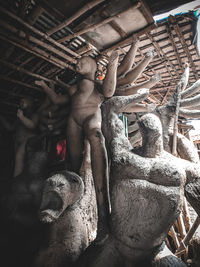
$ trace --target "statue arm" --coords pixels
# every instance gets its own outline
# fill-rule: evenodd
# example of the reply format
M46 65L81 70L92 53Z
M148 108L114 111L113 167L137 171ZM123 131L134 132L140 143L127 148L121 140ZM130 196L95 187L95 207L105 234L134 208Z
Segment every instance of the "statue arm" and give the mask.
M22 110L18 109L17 114L17 116L24 125L25 126L30 129L35 129L37 125L38 121L38 114L33 115L31 119L30 119L25 116L24 115Z
M69 98L68 95L59 95L43 81L38 81L34 82L38 85L40 85L43 89L44 91L48 96L54 104L56 104L61 105L69 102Z

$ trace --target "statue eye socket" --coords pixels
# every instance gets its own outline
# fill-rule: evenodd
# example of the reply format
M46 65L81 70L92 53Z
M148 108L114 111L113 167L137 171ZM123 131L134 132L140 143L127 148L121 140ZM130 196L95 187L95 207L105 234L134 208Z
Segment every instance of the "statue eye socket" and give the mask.
M64 187L65 184L64 183L60 183L58 186L60 187Z

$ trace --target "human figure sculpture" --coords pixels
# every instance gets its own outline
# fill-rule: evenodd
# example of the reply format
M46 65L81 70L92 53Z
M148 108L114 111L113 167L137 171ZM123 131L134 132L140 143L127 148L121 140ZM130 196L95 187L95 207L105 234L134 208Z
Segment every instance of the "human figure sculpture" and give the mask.
M137 39L133 39L133 43L129 51L117 70L118 58L118 54L115 52L112 53L108 64L106 74L99 91L97 84L95 81L95 73L97 69L96 61L89 57L83 57L77 62L76 69L82 76L80 81L69 89L70 101L70 112L67 124L67 134L68 152L71 165L71 170L78 174L82 163L83 147L84 138L88 138L91 148L91 155L92 171L96 192L98 211L98 216L97 239L101 239L106 236L108 229L108 224L107 220L109 212L107 185L108 170L107 155L104 142L104 138L101 131L101 112L100 108L102 101L106 98L112 97L117 86L116 93L121 95L132 94L137 92L141 85L126 87L138 78L154 56L153 52L149 52L143 60L134 68L132 68L134 61L138 43ZM69 100L68 96L59 96L49 87L43 83L42 87L54 103L67 103ZM147 86L151 87L160 79L153 79L144 84ZM149 110L148 105L141 104L141 106L136 108L144 110Z
M118 118L117 114L125 109L127 105L131 103L135 104L145 99L148 95L148 90L139 90L138 94L127 97L114 97L103 104L103 122L102 129L108 145L108 149L111 155L110 180L110 192L111 204L110 227L111 231L109 236L105 241L100 244L93 244L86 249L85 253L80 259L80 266L94 267L151 266L173 266L180 267L186 265L169 251L162 258L162 253L163 249L162 244L175 220L179 214L182 208L185 184L200 179L200 165L176 157L170 154L163 149L162 125L158 117L153 114L146 114L140 118L139 123L143 139L143 144L140 150L133 151L131 145L125 136L122 122Z
M60 267L67 266L71 267L81 254L88 244L88 239L86 226L83 217L84 216L80 206L80 200L83 196L84 190L84 185L82 179L77 174L66 171L58 171L45 181L40 208L38 213L40 220L45 225L45 234L38 253L34 262L33 266L38 267Z
M14 169L14 177L15 177L20 174L23 170L24 166L24 160L25 146L29 138L34 136L36 133L36 129L38 120L38 116L36 112L33 112L33 100L29 98L22 98L20 102L20 105L18 110L17 111L17 117L18 119L14 123L7 120L3 117L0 117L1 122L8 131L13 131L14 133L15 158Z
M54 135L59 134L61 133L63 128L66 128L66 117L68 113L68 108L65 104L69 102L69 98L67 94L63 95L57 94L54 90L54 86L52 83L48 86L45 81L41 80L38 80L34 83L39 86L43 89L46 94L46 97L44 101L38 110L39 116L39 128L42 134L50 134Z

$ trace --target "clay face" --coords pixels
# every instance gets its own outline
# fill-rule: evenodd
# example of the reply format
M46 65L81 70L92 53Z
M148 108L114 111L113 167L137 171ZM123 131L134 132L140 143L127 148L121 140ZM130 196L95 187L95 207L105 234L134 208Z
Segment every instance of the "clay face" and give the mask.
M39 213L40 220L45 223L50 223L56 220L62 213L71 203L70 194L70 186L68 182L63 175L59 174L53 176L46 181L44 189L42 198L42 202Z

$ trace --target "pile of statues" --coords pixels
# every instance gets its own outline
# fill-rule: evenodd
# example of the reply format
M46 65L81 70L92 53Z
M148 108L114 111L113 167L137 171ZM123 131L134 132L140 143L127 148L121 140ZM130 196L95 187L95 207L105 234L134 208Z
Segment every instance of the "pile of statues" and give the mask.
M145 103L149 93L149 89L161 80L160 74L143 83L135 83L154 56L154 51L148 51L143 60L133 67L139 40L133 38L132 46L118 67L119 55L115 50L110 56L104 81L99 82L94 79L98 64L90 57L83 57L78 60L76 68L81 78L70 87L67 94L61 95L55 92L54 85L39 81L34 82L47 94L43 103L35 112L33 101L27 98L21 100L16 122L11 124L1 116L0 121L8 131L14 131L14 148L15 154L13 178L2 181L0 201L3 217L1 224L1 235L0 248L5 267L19 266L44 267L132 267L147 266L180 267L186 265L166 248L164 241L168 232L182 209L184 191L197 189L200 177L199 158L196 150L184 136L177 134L177 145L180 158L173 156L169 151L171 133L170 128L176 111L176 99L174 98L161 107ZM44 137L50 138L55 135L59 135L65 131L68 163L64 169L51 169L48 150L40 145ZM134 150L124 132L123 125L117 114L124 112L139 113L137 124L142 137L142 145ZM181 107L191 106L198 103L198 97L187 98L199 89L199 80L193 86L182 92L180 115L187 111ZM192 198L191 203L200 216L198 197ZM92 231L97 227L96 238L92 237ZM91 158L91 173L86 171L90 165L88 158ZM97 217L97 226L90 220ZM189 203L191 194L187 193ZM86 180L92 176L93 180Z

